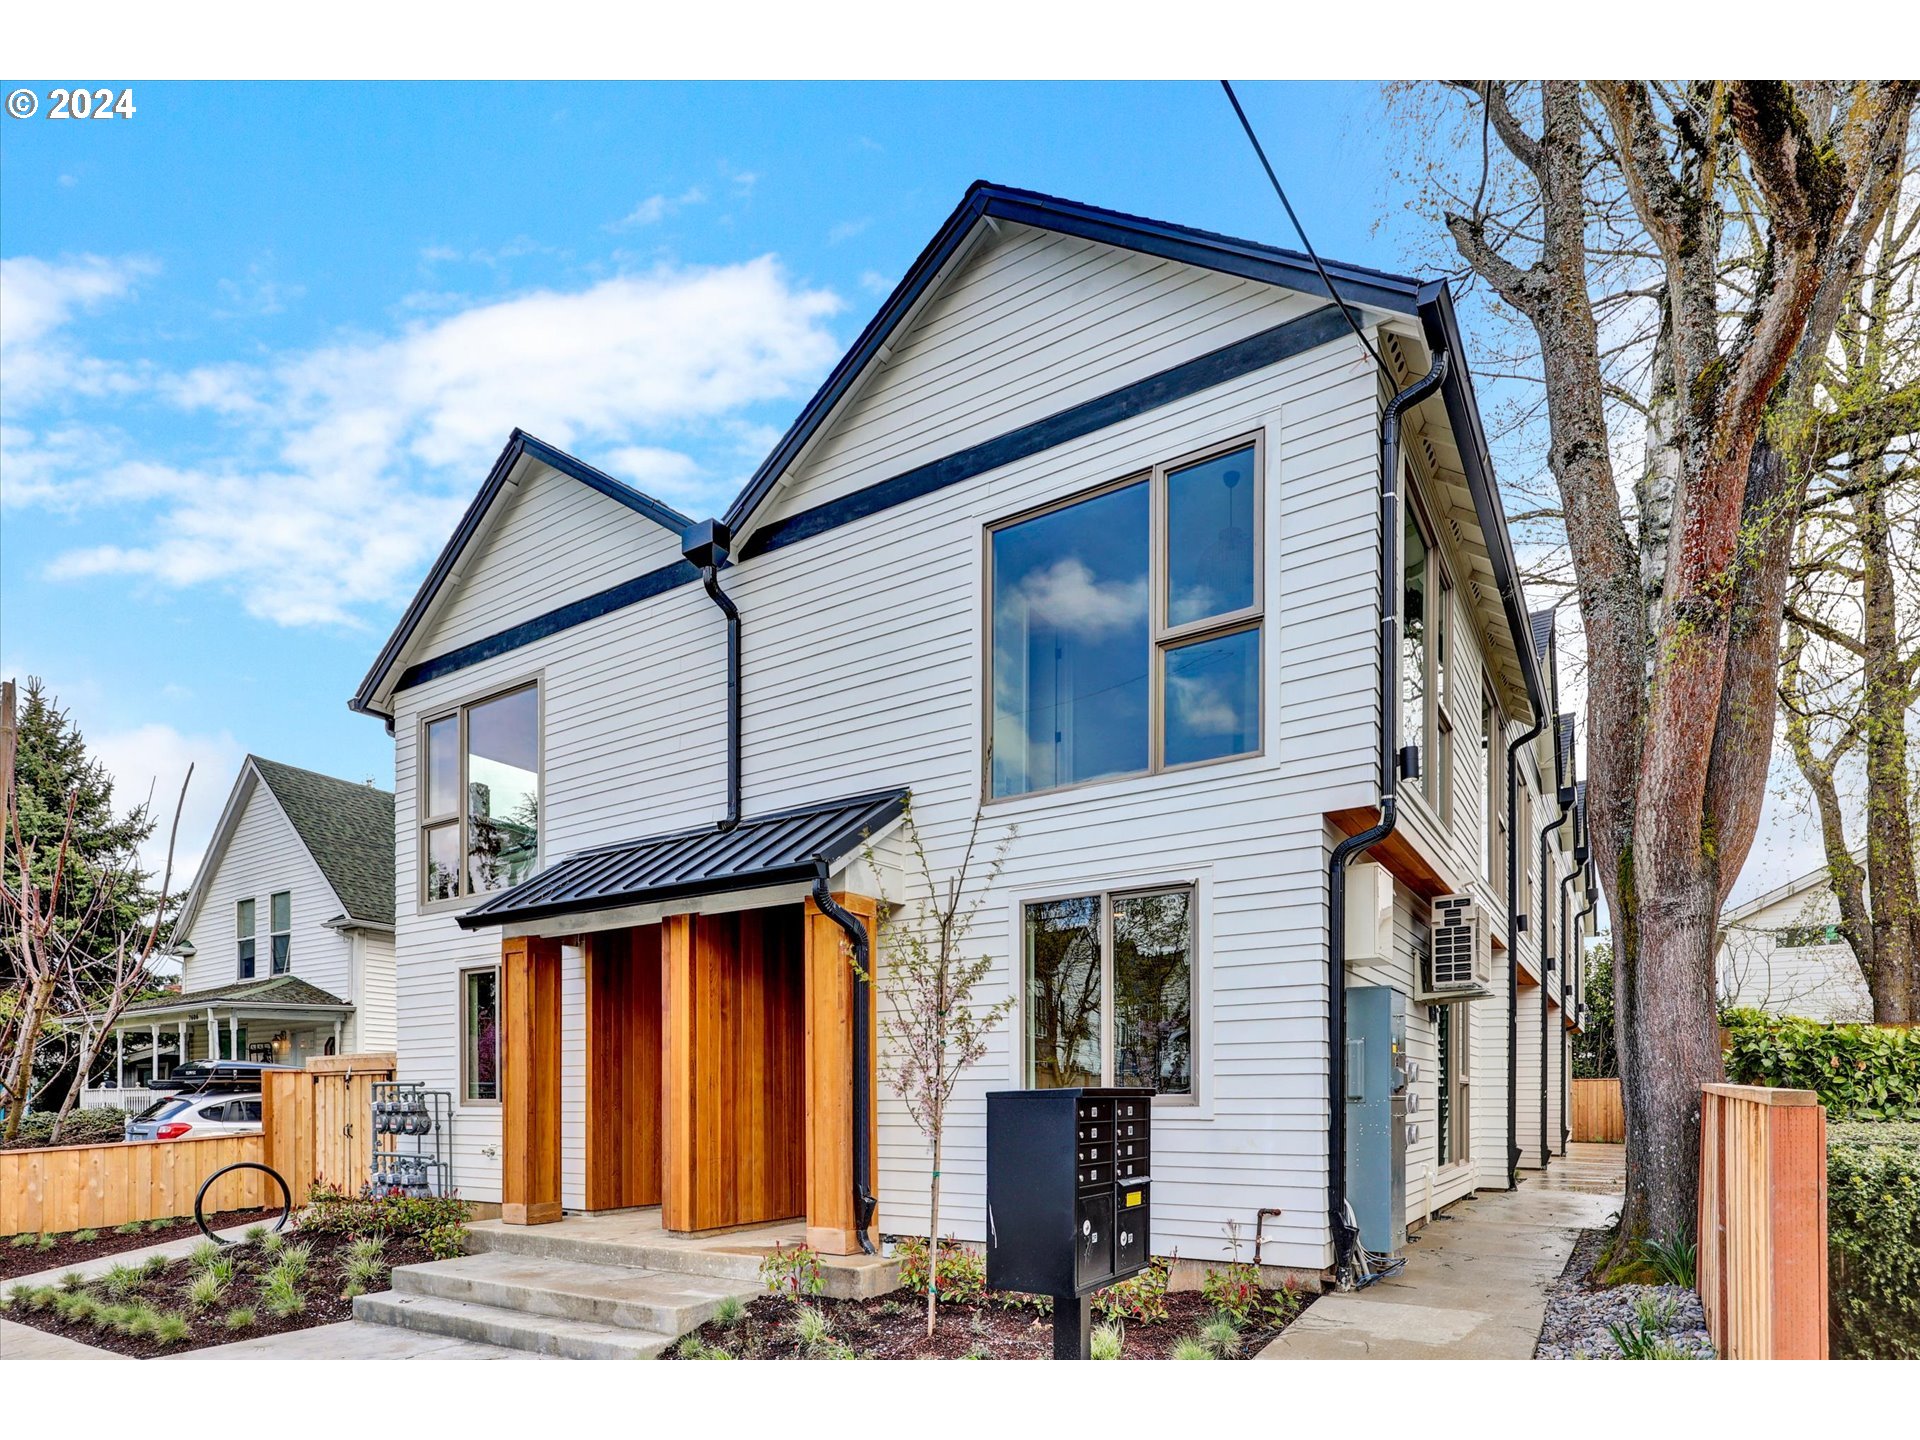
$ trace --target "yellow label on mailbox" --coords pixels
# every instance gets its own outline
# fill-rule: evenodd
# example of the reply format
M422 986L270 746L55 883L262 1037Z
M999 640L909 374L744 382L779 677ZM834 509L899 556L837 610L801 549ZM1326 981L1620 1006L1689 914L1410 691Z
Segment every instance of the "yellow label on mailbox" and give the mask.
M1143 1192L1137 1191L1131 1191L1126 1193L1125 1206L1129 1208L1136 1207L1143 1203Z

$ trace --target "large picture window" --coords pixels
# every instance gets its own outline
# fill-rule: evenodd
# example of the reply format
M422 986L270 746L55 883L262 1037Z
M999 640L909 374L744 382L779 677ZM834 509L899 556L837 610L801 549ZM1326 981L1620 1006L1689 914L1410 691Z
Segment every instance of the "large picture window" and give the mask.
M1240 440L1218 450L1172 462L1083 498L993 528L990 533L990 795L1001 797L1251 754L1260 749L1261 549L1261 449L1257 440Z
M1037 1088L1101 1085L1146 1086L1163 1095L1192 1096L1193 891L1183 888L1094 894L1026 904L1023 915L1028 1084Z
M462 971L460 977L461 1025L460 1073L462 1100L471 1103L495 1103L499 1101L499 971L497 967Z
M508 888L530 874L538 854L540 789L538 689L528 685L433 718L423 726L421 773L421 861L423 901L432 904Z

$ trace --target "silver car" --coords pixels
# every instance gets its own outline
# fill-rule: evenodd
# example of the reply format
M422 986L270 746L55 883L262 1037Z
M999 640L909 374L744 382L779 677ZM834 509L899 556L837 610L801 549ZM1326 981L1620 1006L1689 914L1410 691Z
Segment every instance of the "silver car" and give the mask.
M262 1094L218 1092L173 1096L158 1100L127 1122L126 1137L129 1141L162 1141L260 1132L262 1125Z

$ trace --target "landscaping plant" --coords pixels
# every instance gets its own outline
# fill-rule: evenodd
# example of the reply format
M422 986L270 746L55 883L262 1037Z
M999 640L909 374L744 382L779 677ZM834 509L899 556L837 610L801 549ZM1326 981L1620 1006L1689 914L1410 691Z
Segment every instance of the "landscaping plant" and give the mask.
M1642 1243L1642 1255L1660 1277L1663 1283L1689 1289L1696 1288L1697 1246L1695 1242L1683 1235L1677 1233L1660 1240L1650 1239Z
M1920 1124L1835 1125L1829 1129L1827 1174L1830 1289L1830 1350L1835 1358L1920 1360Z
M927 1296L930 1284L948 1302L972 1303L981 1299L986 1289L984 1256L949 1235L940 1242L935 1273L930 1279L928 1271L928 1247L926 1241L918 1237L904 1237L895 1244L893 1254L900 1264L901 1285L915 1295Z
M1124 1331L1119 1324L1108 1323L1096 1326L1090 1341L1091 1358L1095 1360L1117 1360L1121 1358L1124 1346Z
M790 1247L777 1247L763 1259L759 1268L759 1277L767 1290L797 1300L825 1293L825 1279L818 1254L808 1246L802 1244Z
M995 965L990 954L965 955L968 937L981 905L1001 872L1017 829L1009 826L990 855L978 894L969 894L983 814L977 805L957 864L943 884L937 882L909 803L901 831L911 861L908 885L912 910L885 908L880 940L885 966L888 1009L880 1025L885 1043L883 1073L930 1146L929 1237L939 1235L942 1163L948 1110L959 1080L987 1052L987 1038L1016 1003L1011 995L990 1003L976 999L976 991ZM927 1334L933 1335L944 1278L941 1259L929 1271L925 1288ZM868 859L876 874L887 873L868 846Z
M1127 1279L1097 1290L1092 1297L1093 1309L1109 1320L1154 1323L1165 1320L1169 1314L1166 1299L1173 1257L1153 1257L1144 1269Z
M1739 1083L1816 1091L1831 1120L1920 1121L1920 1031L1777 1017L1750 1009L1727 1012L1728 1046L1726 1061L1729 1080Z

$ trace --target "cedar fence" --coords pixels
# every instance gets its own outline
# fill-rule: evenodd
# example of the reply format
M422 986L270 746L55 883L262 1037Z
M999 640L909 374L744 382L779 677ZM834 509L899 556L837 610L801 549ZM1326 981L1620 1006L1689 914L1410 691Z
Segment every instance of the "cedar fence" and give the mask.
M385 1053L315 1058L304 1072L266 1072L261 1133L152 1142L126 1142L0 1151L0 1236L107 1228L126 1223L191 1215L199 1188L213 1173L241 1161L268 1164L285 1178L297 1205L316 1179L354 1193L367 1178L371 1155L370 1086L395 1074L396 1056ZM207 1196L207 1212L279 1205L279 1190L263 1172L247 1171L223 1179Z
M1572 1139L1577 1142L1623 1143L1625 1138L1624 1108L1620 1078L1575 1079L1571 1080L1571 1119Z
M1725 1359L1823 1359L1828 1357L1828 1271L1825 1114L1814 1092L1712 1083L1702 1091L1697 1284L1717 1353Z

